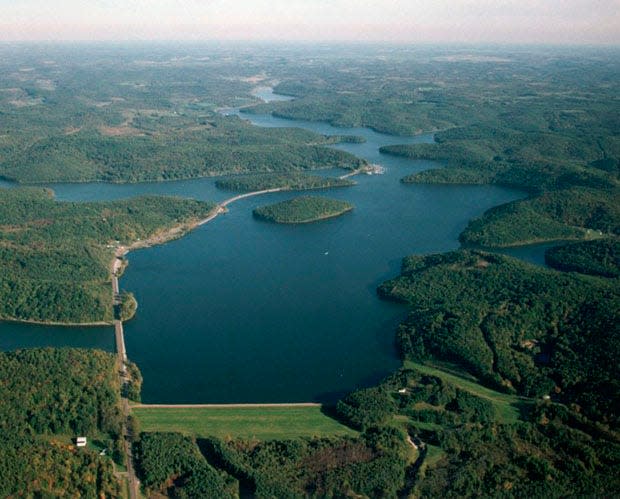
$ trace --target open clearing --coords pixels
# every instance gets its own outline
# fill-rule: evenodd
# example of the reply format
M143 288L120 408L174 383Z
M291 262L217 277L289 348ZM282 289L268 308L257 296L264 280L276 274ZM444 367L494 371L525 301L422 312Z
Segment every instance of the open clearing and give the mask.
M214 436L220 438L239 438L265 440L318 436L355 435L354 431L323 414L320 406L293 406L263 407L146 407L136 406L132 407L132 414L138 419L142 432L164 431L179 432L188 435L198 437Z
M531 399L498 392L480 385L475 382L462 377L437 368L411 361L405 361L404 366L442 379L454 385L463 390L492 402L495 407L500 421L509 423L517 421L520 417L521 409L532 402Z

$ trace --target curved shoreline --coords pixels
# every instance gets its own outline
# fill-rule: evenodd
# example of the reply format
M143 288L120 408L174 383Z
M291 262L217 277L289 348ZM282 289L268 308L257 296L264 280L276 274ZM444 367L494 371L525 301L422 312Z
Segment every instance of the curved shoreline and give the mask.
M111 266L113 275L119 269L121 264L116 262L132 250L141 249L165 243L181 237L191 231L211 221L221 214L226 212L228 205L242 199L259 195L283 191L285 188L273 188L241 194L227 199L215 205L206 218L185 222L171 228L155 234L147 239L133 242L129 245L120 245L116 247L113 260Z
M115 248L112 260L110 264L110 278L113 288L113 295L118 294L119 290L115 289L112 277L121 275L128 264L121 259L131 251L166 243L179 238L214 219L221 214L225 213L228 205L245 198L281 191L285 188L273 188L241 194L227 199L220 203L216 204L206 217L201 219L188 221L159 232L146 239L134 242L128 245L120 245ZM7 322L29 324L43 326L80 327L105 327L114 325L114 319L107 321L72 322L40 321L33 319L25 319L6 317L0 317L0 322Z

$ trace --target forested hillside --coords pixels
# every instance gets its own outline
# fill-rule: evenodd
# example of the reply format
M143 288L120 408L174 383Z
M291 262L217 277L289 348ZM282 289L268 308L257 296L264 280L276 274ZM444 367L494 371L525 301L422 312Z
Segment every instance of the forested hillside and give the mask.
M409 318L398 330L398 343L403 358L421 361L432 359L449 360L457 363L489 385L510 392L536 397L548 395L554 400L569 404L577 404L584 415L617 426L620 406L620 373L616 359L620 357L618 334L620 299L617 281L561 273L542 269L511 258L477 251L459 251L445 254L424 257L412 256L404 260L400 277L382 284L379 291L382 296L406 302L409 306Z
M59 202L53 199L51 191L34 189L0 189L0 259L3 270L0 280L0 319L11 319L77 323L111 321L113 316L109 275L114 245L129 244L139 239L145 239L159 231L203 217L213 208L212 204L184 199L156 197L146 197L111 202L85 203Z
M121 492L113 473L112 457L121 461L118 445L121 418L119 391L115 356L104 352L67 349L40 349L0 353L0 490L2 497L66 497L71 496L96 497L102 494L111 497L119 496ZM77 449L71 440L77 436L85 436L92 441L99 441L109 456L102 457L92 448Z
M619 487L617 471L620 467L620 442L618 435L603 431L573 410L551 402L507 395L480 387L475 380L418 364L406 363L409 367L400 370L375 387L354 392L339 402L337 410L340 417L358 427L386 426L397 423L405 427L417 452L418 459L406 468L406 480L398 495L418 497L564 497L568 495L603 496L614 493Z

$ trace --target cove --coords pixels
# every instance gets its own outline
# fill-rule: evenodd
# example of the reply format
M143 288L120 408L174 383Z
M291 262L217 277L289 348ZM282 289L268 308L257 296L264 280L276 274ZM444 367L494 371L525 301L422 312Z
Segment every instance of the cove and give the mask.
M388 168L384 175L356 176L357 186L329 191L326 195L353 203L355 210L339 218L302 226L280 226L257 221L252 216L253 207L292 198L296 193L275 193L239 201L229 207L230 211L182 238L164 245L129 253L129 266L121 280L121 287L135 293L140 305L136 318L125 324L125 337L129 358L138 364L144 376L143 401L147 403L210 403L332 401L354 388L372 383L400 366L394 345L395 329L406 313L405 307L379 300L374 289L380 282L398 273L402 256L447 251L459 247L457 238L469 220L493 206L523 197L523 192L495 186L454 186L404 185L398 180L405 175L437 165L429 162L392 157L378 153L381 145L432 141L431 134L408 138L388 136L364 128L342 129L323 123L289 121L267 116L254 116L228 110L260 126L298 126L324 134L347 134L364 136L366 143L335 146ZM74 200L112 199L148 193L172 194L218 201L234 195L215 189L214 178L164 183L123 185L99 184L52 185L59 199ZM40 345L113 347L113 328L42 328L28 325L0 323L0 349ZM100 336L110 343L89 345L83 341Z

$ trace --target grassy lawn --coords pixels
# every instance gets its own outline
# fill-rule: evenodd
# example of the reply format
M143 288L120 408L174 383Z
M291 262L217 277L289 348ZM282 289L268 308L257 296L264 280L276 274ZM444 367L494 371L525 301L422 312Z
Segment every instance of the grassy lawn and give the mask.
M518 420L521 412L520 409L531 403L531 400L525 398L498 392L484 387L472 380L434 367L410 361L405 361L404 366L407 368L415 369L426 374L438 377L456 386L461 389L480 397L491 401L495 407L499 418L503 422L514 422Z
M198 437L215 436L221 438L240 438L266 440L317 436L352 435L357 433L323 414L320 407L262 407L240 408L149 408L136 406L132 408L133 415L138 419L141 431L172 431Z
M421 466L419 471L421 476L425 475L427 469L435 466L446 454L444 450L439 447L432 445L427 445L427 454Z

